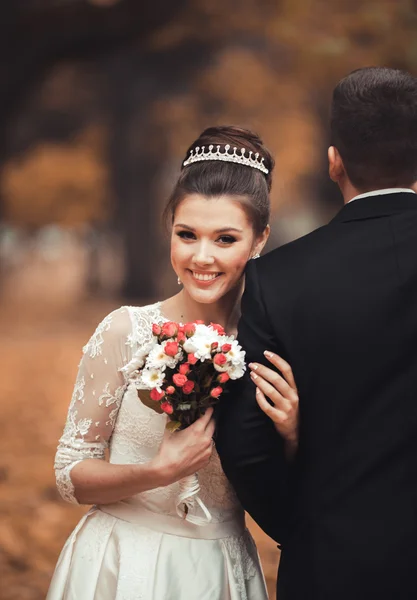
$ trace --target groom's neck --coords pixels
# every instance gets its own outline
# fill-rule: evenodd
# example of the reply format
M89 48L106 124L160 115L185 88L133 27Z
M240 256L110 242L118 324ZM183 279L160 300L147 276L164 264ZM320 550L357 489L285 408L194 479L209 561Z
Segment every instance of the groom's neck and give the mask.
M343 183L344 184L339 186L343 196L344 204L346 204L357 195L364 193L367 191L373 191L371 190L360 190L351 184L350 180L346 179Z
M375 184L375 186L364 189L359 189L354 186L348 179L342 184L344 185L339 185L343 198L345 205L356 196L381 189L385 189L388 187L392 187L407 188L411 189L417 193L417 181L412 184L413 185L391 186L381 185Z

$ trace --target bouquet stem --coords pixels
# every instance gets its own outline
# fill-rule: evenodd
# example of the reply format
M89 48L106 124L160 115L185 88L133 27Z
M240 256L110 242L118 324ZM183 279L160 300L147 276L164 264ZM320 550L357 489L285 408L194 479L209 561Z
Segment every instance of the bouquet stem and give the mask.
M199 526L204 526L211 522L212 517L206 506L199 497L200 487L197 472L195 474L185 477L179 481L180 489L176 502L176 510L178 515L189 522ZM196 515L190 514L190 509L194 508L196 504L201 508L204 516L202 517Z

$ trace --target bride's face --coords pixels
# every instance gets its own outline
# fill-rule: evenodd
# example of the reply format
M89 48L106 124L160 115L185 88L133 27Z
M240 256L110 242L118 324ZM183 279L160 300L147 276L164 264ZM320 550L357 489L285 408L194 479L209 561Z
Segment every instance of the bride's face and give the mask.
M195 301L207 304L216 302L240 283L246 263L254 254L261 251L265 242L264 239L255 239L254 232L247 215L241 203L231 196L222 196L208 199L198 194L193 194L186 197L177 207L174 218L171 241L171 260L174 270L181 280L185 289Z

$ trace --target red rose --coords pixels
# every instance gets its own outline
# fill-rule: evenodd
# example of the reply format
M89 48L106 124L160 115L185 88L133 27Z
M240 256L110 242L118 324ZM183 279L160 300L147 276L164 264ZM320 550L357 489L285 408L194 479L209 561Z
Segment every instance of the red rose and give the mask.
M173 410L173 406L167 401L166 401L162 403L161 404L161 409L167 414L172 414L174 409Z
M188 356L187 360L189 364L194 365L198 362L198 360L194 354L195 353L189 353Z
M220 366L222 366L227 362L227 358L224 353L219 353L214 356L213 361L216 364Z
M219 342L213 342L211 345L211 350L213 351L217 349L219 344L217 343Z
M167 342L165 345L164 350L165 354L172 357L175 357L178 352L179 347L177 342Z
M187 363L182 363L179 368L179 372L184 375L186 375L189 373L190 369L190 365Z
M224 344L223 345L221 348L222 352L226 353L230 351L232 347L232 345L228 343Z
M180 387L184 386L184 385L188 380L186 376L182 374L178 373L177 373L173 375L173 380L176 386Z
M193 391L195 384L193 381L189 380L184 384L184 385L182 389L184 394L189 394Z
M160 325L156 323L155 322L152 326L152 331L153 335L158 336L160 335L162 330Z
M228 374L229 373L223 372L217 378L217 380L221 383L226 383L230 378Z
M223 327L224 326L218 325L220 324L212 323L211 321L210 326L220 335L225 335L225 331Z
M192 337L192 335L194 335L196 329L194 323L186 323L184 327L184 332L187 337Z
M210 393L210 396L217 399L221 394L223 392L223 388L219 386L218 386L214 388L213 388Z
M158 388L152 388L150 392L150 396L152 400L156 401L156 402L161 400L165 395L165 393L161 391L160 393L157 389Z
M167 322L162 325L162 333L165 337L170 338L174 337L177 335L178 331L178 324L174 322Z
M179 331L177 335L177 339L178 343L182 343L186 341L186 336L184 332L183 331Z
M175 387L170 385L166 389L166 393L169 395L171 395L175 393Z

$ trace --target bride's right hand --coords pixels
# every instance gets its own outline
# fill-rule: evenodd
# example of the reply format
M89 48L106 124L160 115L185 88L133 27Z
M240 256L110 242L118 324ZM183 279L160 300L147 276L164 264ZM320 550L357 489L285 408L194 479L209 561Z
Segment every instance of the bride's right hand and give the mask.
M184 477L195 473L206 466L210 459L213 448L213 442L212 437L214 433L215 425L214 419L212 419L213 409L209 408L204 415L191 425L184 430L171 433L166 431L157 455L154 460L155 467L160 473L166 485L178 481Z

